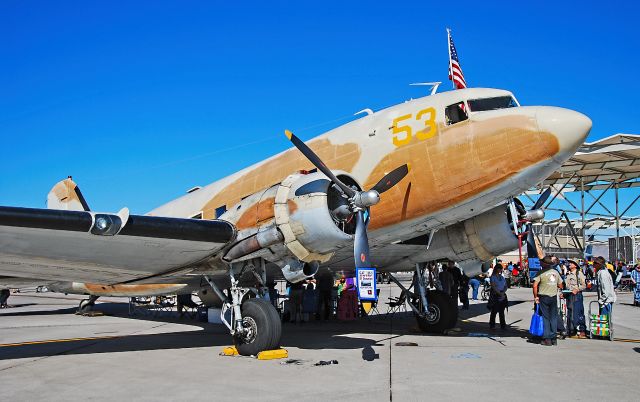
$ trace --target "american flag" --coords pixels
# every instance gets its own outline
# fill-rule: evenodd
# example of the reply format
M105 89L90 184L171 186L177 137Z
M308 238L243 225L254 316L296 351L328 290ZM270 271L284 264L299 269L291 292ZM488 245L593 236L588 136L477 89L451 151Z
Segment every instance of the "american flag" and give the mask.
M449 46L449 78L457 89L462 89L467 87L467 85L459 62L457 52L449 29L447 29Z

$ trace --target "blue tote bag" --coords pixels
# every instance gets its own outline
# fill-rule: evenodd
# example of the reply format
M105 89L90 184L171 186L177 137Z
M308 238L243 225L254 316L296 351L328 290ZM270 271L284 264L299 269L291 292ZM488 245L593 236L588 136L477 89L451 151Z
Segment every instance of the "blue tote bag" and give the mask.
M543 320L539 313L539 306L540 305L536 304L534 313L531 319L530 328L529 330L530 334L536 337L541 337L543 334Z

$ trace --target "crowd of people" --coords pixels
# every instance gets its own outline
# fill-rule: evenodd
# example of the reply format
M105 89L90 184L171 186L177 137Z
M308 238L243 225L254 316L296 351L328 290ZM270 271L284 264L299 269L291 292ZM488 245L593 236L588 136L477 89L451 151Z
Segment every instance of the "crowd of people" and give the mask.
M605 316L611 316L616 296L615 290L625 279L630 282L634 295L634 305L640 306L640 263L630 269L623 263L610 264L602 256L582 261L568 260L561 261L556 256L547 256L540 260L540 268L531 281L535 303L543 320L543 332L541 343L546 346L556 345L558 336L563 339L567 336L586 338L588 331L585 318L585 310L583 292L587 290L596 290L599 309L596 313ZM486 272L469 279L453 262L442 264L441 268L434 267L438 281L435 286L445 292L455 301L459 300L464 310L469 308L468 293L471 289L471 300L478 300L480 288L484 282L488 290L487 307L490 311L489 322L490 329L496 329L496 319L499 319L500 329L506 329L505 312L509 305L507 293L510 286L525 283L519 279L524 275L529 275L528 267L513 263L503 264L500 260L495 265L491 265ZM565 318L560 315L559 300L566 304Z
M615 288L623 281L629 281L634 292L634 304L640 307L640 263L630 269L623 263L610 264L602 257L581 261L567 260L561 261L552 255L540 259L540 269L531 281L534 300L544 324L541 344L548 346L556 345L558 337L574 336L585 339L588 330L585 320L585 311L583 291L596 289L600 308L599 315L611 315L616 297ZM430 285L447 294L457 305L458 299L463 309L469 309L469 290L472 300L478 300L480 288L483 283L488 291L489 327L496 330L496 319L502 330L507 328L505 313L509 307L508 291L511 286L522 283L518 278L529 274L527 267L519 264L498 262L482 274L470 278L452 261L441 264L433 264L428 267ZM325 320L338 316L340 308L348 320L358 316L363 305L358 303L353 278L340 277L336 279L329 271L312 279L296 283L287 283L285 295L271 294L272 301L277 305L279 299L287 299L284 310L285 320L299 324L312 319ZM559 315L559 300L566 303L565 318Z
M538 307L543 320L543 327L542 344L546 346L557 345L557 336L576 335L581 338L586 338L586 330L584 310L584 303L582 293L587 287L587 273L590 273L589 265L593 267L592 277L597 278L597 291L600 314L608 317L612 314L613 304L616 300L616 295L614 289L614 280L610 272L607 268L607 261L602 257L596 257L591 264L585 264L581 265L576 261L568 260L563 265L555 256L545 256L540 262L542 268L534 280L533 289L534 300ZM564 324L558 317L558 297L567 299L567 328L563 328ZM558 293L565 289L564 293Z
M269 298L276 307L282 309L284 321L294 323L304 323L312 319L319 320L327 320L341 314L345 309L345 315L352 319L357 316L359 307L355 293L355 286L352 278L346 278L342 276L336 279L331 273L326 272L309 279L295 283L287 282L284 293L280 294L275 288L275 283L269 284Z
M558 337L574 336L585 339L588 331L585 321L585 311L583 293L586 289L596 290L599 308L598 315L611 316L616 296L615 289L627 276L631 283L634 294L634 305L640 306L640 264L634 266L630 271L624 263L609 264L602 256L587 261L561 260L554 256L546 256L540 260L540 268L532 282L534 301L543 320L543 331L541 343L546 346L556 345ZM501 329L506 329L504 310L508 307L507 291L510 287L507 278L513 275L513 270L518 268L509 262L508 269L498 262L495 266L491 266L485 273L470 279L473 300L478 300L478 290L483 280L491 288L487 307L490 311L489 326L493 330L496 325L496 317L499 317ZM559 300L566 302L566 327L563 319L559 315Z

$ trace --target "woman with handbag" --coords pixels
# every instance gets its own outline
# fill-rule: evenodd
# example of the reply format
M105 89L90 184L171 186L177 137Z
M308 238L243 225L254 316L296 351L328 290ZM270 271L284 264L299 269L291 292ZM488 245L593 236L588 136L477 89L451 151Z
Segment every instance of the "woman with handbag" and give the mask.
M496 315L499 315L501 329L506 329L505 315L504 312L508 304L508 300L506 295L507 287L506 279L502 274L503 268L501 264L496 264L490 277L490 282L491 288L490 295L487 307L491 310L490 317L490 321L489 325L491 330L495 328L495 321Z

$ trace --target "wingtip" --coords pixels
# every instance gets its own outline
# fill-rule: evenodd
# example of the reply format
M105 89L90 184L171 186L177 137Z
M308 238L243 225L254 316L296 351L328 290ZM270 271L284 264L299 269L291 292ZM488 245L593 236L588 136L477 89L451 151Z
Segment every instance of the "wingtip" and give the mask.
M293 133L291 131L287 130L285 130L285 134L288 139L291 140Z

